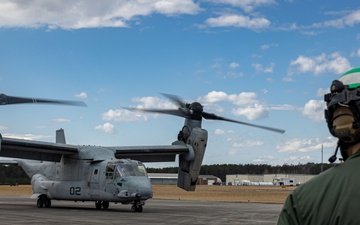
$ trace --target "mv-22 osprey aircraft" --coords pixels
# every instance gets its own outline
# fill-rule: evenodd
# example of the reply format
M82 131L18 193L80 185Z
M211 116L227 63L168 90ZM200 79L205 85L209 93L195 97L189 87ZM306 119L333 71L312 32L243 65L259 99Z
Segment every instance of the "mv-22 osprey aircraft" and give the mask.
M178 154L178 181L177 186L187 191L194 191L201 167L207 144L208 135L206 130L201 128L202 118L210 120L221 120L255 127L277 132L284 134L284 130L247 123L222 117L203 111L203 106L197 102L189 104L185 103L175 95L163 94L177 105L179 109L144 109L126 108L129 110L156 113L169 114L185 118L185 122L175 142L170 145L148 146L111 146L107 147L97 146L81 146L66 144L64 132L62 129L56 131L56 143L16 139L1 137L0 156L18 158L11 161L12 163L21 166L30 178L33 192L32 198L37 199L37 208L51 207L51 200L94 201L97 209L107 209L110 202L126 204L132 204L131 211L136 212L142 212L146 200L152 198L152 187L143 162L161 162L174 161ZM1 104L13 104L34 102L39 103L46 103L82 105L78 102L68 101L56 101L52 100L19 98L0 95Z

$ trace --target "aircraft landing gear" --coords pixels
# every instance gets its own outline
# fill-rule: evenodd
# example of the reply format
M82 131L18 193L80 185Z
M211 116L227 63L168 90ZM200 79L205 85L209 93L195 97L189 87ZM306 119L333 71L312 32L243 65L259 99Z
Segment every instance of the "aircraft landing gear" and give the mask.
M40 208L44 208L42 207L49 208L51 207L51 199L47 198L47 196L46 195L42 195L38 197L37 202L37 207Z
M136 202L132 205L131 210L133 212L142 212L143 211L143 207L140 203L139 205L139 202Z
M102 209L100 208L107 209L109 208L109 202L105 201L96 201L95 204L96 209Z

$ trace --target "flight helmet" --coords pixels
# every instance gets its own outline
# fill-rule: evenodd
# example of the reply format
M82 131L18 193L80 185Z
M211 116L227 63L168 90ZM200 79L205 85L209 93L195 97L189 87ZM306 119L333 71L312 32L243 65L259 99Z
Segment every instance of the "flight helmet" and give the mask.
M347 148L360 141L360 66L359 68L355 68L345 73L337 80L333 81L330 87L330 93L324 95L324 99L327 105L325 112L325 117L330 133L339 139L337 150L340 146L341 153L345 161L348 157L346 151Z

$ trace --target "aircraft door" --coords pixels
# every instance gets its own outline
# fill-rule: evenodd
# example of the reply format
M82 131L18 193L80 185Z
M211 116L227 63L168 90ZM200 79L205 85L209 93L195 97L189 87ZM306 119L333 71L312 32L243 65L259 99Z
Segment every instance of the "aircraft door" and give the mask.
M62 169L60 165L57 165L56 168L56 180L60 180L61 178L61 169Z
M91 197L98 197L99 195L99 182L101 166L100 165L98 166L93 166L91 171L92 171L90 175L90 183L89 181L90 193Z
M113 162L109 162L106 167L106 176L105 183L107 192L113 195L117 194L116 193L116 185L114 180L116 176L116 171L115 173L116 168L116 164Z

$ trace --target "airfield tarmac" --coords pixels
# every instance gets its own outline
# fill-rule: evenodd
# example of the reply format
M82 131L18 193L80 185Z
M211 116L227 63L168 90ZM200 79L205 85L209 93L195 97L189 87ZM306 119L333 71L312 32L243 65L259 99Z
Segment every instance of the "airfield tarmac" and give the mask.
M11 224L15 225L32 224L76 224L80 225L99 224L104 224L108 225L117 224L173 224L171 225L184 224L188 225L195 224L239 224L250 225L255 224L260 225L275 224L282 205L278 204L238 203L233 203L198 201L174 200L160 200L152 199L147 202L142 213L130 212L130 205L111 204L108 210L96 210L94 202L86 202L52 201L52 208L37 208L35 200L31 199L27 196L0 196L0 220L2 224Z
M80 224L133 224L184 224L188 225L195 224L241 224L248 225L257 224L259 225L276 224L277 217L282 207L282 203L259 203L231 202L200 200L168 199L162 199L156 198L156 192L154 189L154 198L147 201L142 213L135 213L130 210L131 205L125 205L110 203L109 209L105 210L96 210L94 202L52 201L52 208L37 208L35 199L29 199L29 195L14 194L10 193L5 194L0 192L0 220L2 224ZM12 190L19 190L15 186ZM202 191L197 194L201 195Z

